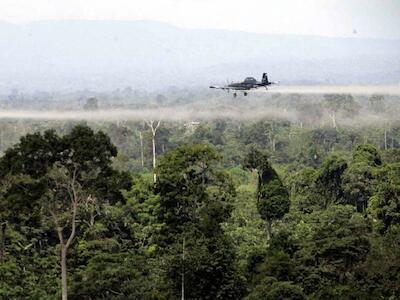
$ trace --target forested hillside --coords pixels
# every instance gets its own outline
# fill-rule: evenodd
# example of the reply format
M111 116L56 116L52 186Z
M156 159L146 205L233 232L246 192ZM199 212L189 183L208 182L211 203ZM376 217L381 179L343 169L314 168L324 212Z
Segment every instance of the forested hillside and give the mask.
M354 84L398 83L400 79L399 71L400 61L398 55L400 48L400 40L361 38L355 37L347 38L255 33L240 31L179 28L166 23L145 21L93 21L73 20L57 21L53 20L18 24L0 22L0 92L7 92L14 88L26 91L71 91L88 89L97 90L111 90L127 86L140 86L147 90L162 89L173 85L199 87L230 80L240 80L251 73L260 77L263 72L269 72L279 81L286 84Z
M239 97L234 104L239 113L178 120L164 119L120 120L27 120L3 119L0 124L0 299L81 299L183 299L218 299L399 299L400 292L400 131L398 98L379 95L358 98L350 95L298 96L271 95L251 98L254 102ZM160 107L188 102L184 96L171 97L160 95L145 101L150 109L155 103ZM192 102L192 107L202 108L218 101L211 97L206 101L196 94L186 95ZM95 112L98 106L109 107L105 98L86 100L81 108ZM256 114L257 107L271 113L267 115ZM215 109L223 110L228 104L224 102Z

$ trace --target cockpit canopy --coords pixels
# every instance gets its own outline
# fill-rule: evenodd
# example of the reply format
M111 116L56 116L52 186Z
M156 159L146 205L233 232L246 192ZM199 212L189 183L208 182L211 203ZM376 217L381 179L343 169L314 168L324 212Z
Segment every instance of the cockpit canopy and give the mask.
M247 77L246 79L245 77L244 83L256 83L257 81L255 78L251 77Z

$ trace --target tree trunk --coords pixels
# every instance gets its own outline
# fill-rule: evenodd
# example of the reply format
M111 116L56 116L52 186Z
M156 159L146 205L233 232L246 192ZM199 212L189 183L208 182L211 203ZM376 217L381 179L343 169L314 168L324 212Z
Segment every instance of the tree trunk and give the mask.
M183 238L182 247L182 267L181 284L181 300L184 300L185 298L185 270L184 266L185 260L185 238Z
M5 247L6 231L7 223L5 222L0 224L1 228L1 230L0 235L1 233L0 240L0 263L4 262L5 258Z
M82 197L80 196L79 183L77 183L77 170L76 168L66 182L64 178L60 180L56 177L53 178L55 184L58 188L62 188L66 189L70 201L71 209L68 213L71 213L70 226L70 233L68 239L64 239L64 233L63 231L65 227L60 224L57 213L59 211L50 209L49 212L52 216L55 228L59 239L60 251L61 278L62 296L62 300L68 300L67 268L67 253L70 246L71 245L76 234L76 221L79 203L82 203Z
M90 227L93 227L94 225L96 215L95 212L95 204L93 203L89 204L91 205L90 210Z
M272 233L272 226L271 221L267 220L266 221L266 228L267 240L269 241L271 237Z
M155 133L154 131L152 140L153 152L153 178L155 184L156 182L156 154L155 137Z
M143 143L143 139L142 134L143 133L139 132L140 143L141 151L141 164L143 168L144 166L144 158Z
M337 129L337 125L335 113L332 113L330 116L332 121L333 126L336 130Z
M155 127L154 125L154 121L150 121L147 123L150 128L151 128L152 133L152 137L153 155L153 178L155 184L157 179L156 174L156 151L155 138L158 127L159 128L161 121L160 119Z
M68 295L67 276L67 247L63 244L61 244L61 269L62 293L62 300L66 300L68 299Z
M384 133L384 149L387 150L387 131L385 128Z

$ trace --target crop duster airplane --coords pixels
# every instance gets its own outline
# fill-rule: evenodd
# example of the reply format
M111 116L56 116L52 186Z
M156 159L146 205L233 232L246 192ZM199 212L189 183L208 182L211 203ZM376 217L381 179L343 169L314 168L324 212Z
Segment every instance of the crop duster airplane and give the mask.
M209 88L226 90L228 93L231 89L235 91L233 95L234 97L238 96L236 91L244 91L244 96L248 96L248 91L252 89L256 89L261 87L265 87L268 91L268 86L273 84L277 84L279 82L270 82L268 79L267 73L263 73L261 82L257 81L256 79L252 77L248 77L242 82L232 83L226 86L219 87L217 86L209 86L211 87Z

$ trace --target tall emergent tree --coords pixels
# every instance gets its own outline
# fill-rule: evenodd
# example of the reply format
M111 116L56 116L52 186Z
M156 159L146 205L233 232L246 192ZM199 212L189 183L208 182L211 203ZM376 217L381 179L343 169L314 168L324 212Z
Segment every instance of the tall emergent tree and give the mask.
M62 137L58 136L54 131L47 131L43 134L37 133L22 137L19 143L7 151L0 161L1 171L0 177L13 176L23 176L32 180L23 179L30 187L21 191L21 197L9 196L8 201L14 202L18 199L28 199L18 205L29 207L33 205L40 207L39 211L43 212L40 218L45 219L49 215L59 240L62 290L62 299L66 300L68 296L67 273L67 260L68 250L72 244L77 233L77 223L82 204L96 198L98 202L108 202L112 203L123 199L120 189L130 187L130 178L125 174L111 169L111 158L117 155L117 149L110 141L109 137L102 132L95 133L87 126L78 125L68 134ZM23 197L25 192L30 197ZM36 191L32 197L32 190Z
M149 127L150 127L152 135L152 144L153 162L153 176L154 182L155 184L157 179L156 170L156 142L155 140L157 131L160 125L161 121L162 120L157 120L159 121L155 124L156 123L152 120L146 122Z
M283 184L275 170L272 167L269 162L267 153L261 151L255 147L251 147L246 156L243 164L245 168L256 170L258 175L257 205L260 215L266 222L267 239L270 239L272 231L272 225L274 221L280 219L289 211L290 203L289 194L287 189Z

